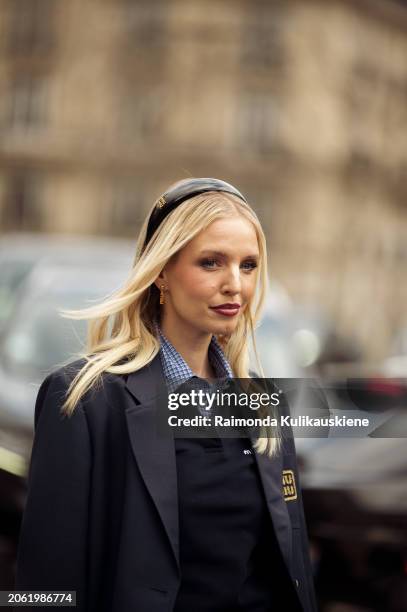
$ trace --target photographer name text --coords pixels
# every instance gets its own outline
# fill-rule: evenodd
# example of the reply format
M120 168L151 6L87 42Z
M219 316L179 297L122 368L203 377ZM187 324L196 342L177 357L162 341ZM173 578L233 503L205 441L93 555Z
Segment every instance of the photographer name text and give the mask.
M168 418L168 424L172 427L256 427L310 427L368 427L370 423L368 418L355 418L342 416L320 417L310 417L306 415L296 416L298 417L287 416L273 417L267 416L263 418L258 417L250 418L241 418L232 416L224 417L220 415L209 416L197 415L189 418L172 415Z

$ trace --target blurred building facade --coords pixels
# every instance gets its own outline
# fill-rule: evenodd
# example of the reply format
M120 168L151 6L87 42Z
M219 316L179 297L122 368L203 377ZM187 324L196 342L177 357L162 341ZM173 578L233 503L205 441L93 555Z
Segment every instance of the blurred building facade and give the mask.
M402 3L378 0L308 0L262 1L148 0L0 0L0 231L41 231L136 236L142 219L160 192L171 182L189 176L216 176L236 184L249 198L264 223L269 245L271 276L280 279L295 301L321 304L336 322L340 331L356 337L372 359L381 357L393 332L406 321L407 281L407 135L407 10Z

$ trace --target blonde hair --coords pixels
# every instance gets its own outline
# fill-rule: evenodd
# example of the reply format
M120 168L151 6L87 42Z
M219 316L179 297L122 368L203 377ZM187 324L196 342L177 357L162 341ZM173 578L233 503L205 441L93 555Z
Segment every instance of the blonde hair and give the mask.
M84 394L99 382L103 373L127 374L138 370L150 363L159 351L160 344L154 333L154 323L160 312L159 291L154 282L161 271L170 259L192 239L214 221L237 213L252 223L257 236L259 251L258 273L256 294L243 312L233 333L228 338L217 336L235 376L239 378L249 378L249 355L247 338L250 333L260 373L264 375L256 349L254 331L265 298L267 283L267 261L266 240L257 216L250 206L232 194L212 191L190 197L167 215L144 248L149 217L156 204L152 207L143 224L137 242L135 260L130 275L121 288L100 304L78 311L63 311L62 316L74 319L88 319L88 333L86 350L82 356L86 362L71 382L62 410L67 416L71 415ZM255 449L272 457L279 445L279 438L268 432L268 436L258 438ZM170 187L182 184L186 178Z

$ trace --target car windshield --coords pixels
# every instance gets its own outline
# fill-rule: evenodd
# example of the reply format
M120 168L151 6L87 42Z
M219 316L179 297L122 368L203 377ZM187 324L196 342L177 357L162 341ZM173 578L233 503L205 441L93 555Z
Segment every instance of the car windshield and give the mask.
M12 313L16 298L16 291L33 266L33 262L30 260L8 260L0 262L0 331L4 327L6 322Z
M79 290L44 294L40 299L26 300L20 307L18 315L13 321L13 325L5 337L1 357L3 367L15 376L27 380L40 380L51 370L77 357L78 353L82 350L86 339L86 321L77 321L63 318L59 314L60 309L75 309L92 305L92 301L100 300L100 291L94 291L93 296L91 289L84 287Z

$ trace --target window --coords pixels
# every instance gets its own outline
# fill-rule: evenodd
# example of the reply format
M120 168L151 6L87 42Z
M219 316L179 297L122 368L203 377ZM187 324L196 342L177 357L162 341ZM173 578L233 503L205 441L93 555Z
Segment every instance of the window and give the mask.
M53 12L56 2L51 0L13 0L9 3L10 11L7 44L9 51L14 54L25 54L37 52L47 52L54 41L52 23Z
M118 127L123 141L131 142L133 146L143 144L148 141L151 142L162 140L165 129L166 117L168 101L163 88L159 86L149 89L147 85L141 91L131 83L125 85L125 92L122 98L122 102L118 119Z
M8 128L20 130L27 130L32 128L41 127L45 122L45 112L46 90L44 78L33 74L26 73L17 75L13 79L9 88L6 102L3 108L3 128Z
M144 216L146 208L149 204L145 199L145 192L143 187L140 183L124 179L113 186L111 200L108 204L109 214L105 218L105 224L107 220L107 226L102 229L114 234L123 235L136 236L141 226Z
M24 174L17 174L9 177L7 187L4 196L4 200L2 214L3 218L2 222L3 228L7 231L35 230L41 229L42 221L42 213L39 200L39 181L37 177L29 173Z
M167 28L166 25L168 13L168 3L161 0L155 0L152 2L135 2L127 0L125 3L125 14L127 38L128 42L133 46L144 48L159 47L166 43Z
M275 149L276 144L277 118L276 101L272 96L271 92L255 92L257 93L243 95L238 103L238 111L235 131L238 136L238 146L244 150L253 151L260 153L268 153Z
M241 59L243 66L269 69L281 64L283 59L282 24L282 20L280 11L270 3L265 4L261 2L254 6L250 5L250 12L247 16L247 20L242 23L243 30L242 35Z

